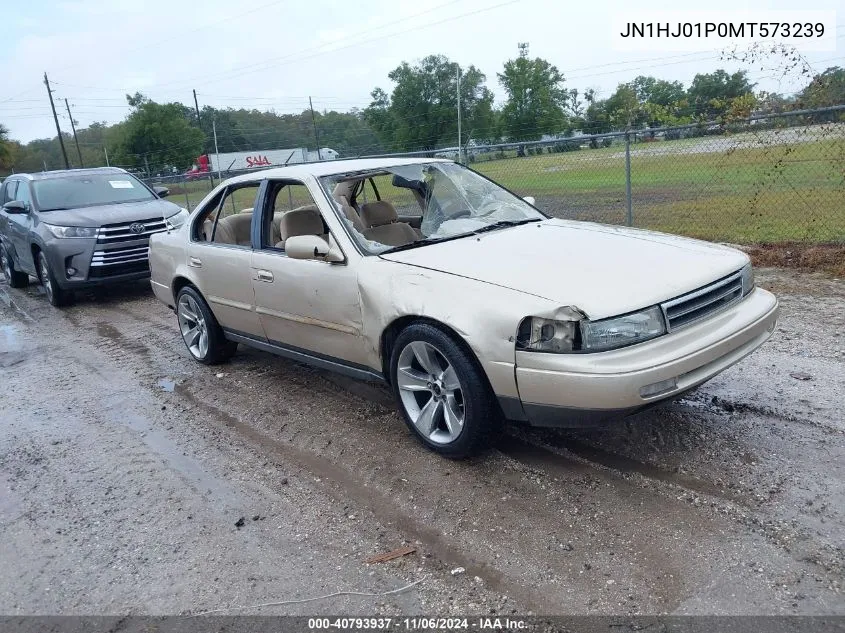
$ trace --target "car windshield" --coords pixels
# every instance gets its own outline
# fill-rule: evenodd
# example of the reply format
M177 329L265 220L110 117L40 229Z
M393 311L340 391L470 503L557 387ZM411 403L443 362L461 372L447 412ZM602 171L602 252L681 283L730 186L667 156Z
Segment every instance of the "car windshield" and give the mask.
M364 251L374 255L389 250L424 246L438 241L545 219L544 215L522 199L470 169L455 163L442 161L437 162L402 165L361 172L323 177L321 181L328 194L336 203L341 217Z
M124 173L88 173L38 180L33 183L34 193L40 211L47 211L152 200L156 198L148 188L131 175Z

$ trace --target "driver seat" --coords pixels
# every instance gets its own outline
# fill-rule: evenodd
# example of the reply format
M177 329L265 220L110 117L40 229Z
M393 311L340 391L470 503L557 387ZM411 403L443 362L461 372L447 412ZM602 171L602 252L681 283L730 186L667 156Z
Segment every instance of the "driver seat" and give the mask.
M398 214L392 204L383 200L364 204L361 208L361 220L365 228L363 234L367 239L391 246L400 246L420 239L417 233L408 223L398 221Z

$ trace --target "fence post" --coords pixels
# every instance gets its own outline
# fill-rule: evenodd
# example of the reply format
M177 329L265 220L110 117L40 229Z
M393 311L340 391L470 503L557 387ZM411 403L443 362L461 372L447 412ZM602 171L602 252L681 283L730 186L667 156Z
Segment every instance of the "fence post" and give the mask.
M631 183L630 143L630 133L626 131L625 138L625 158L626 180L626 226L633 226L632 194Z
M183 188L184 193L186 202L186 208L189 212L192 210L191 207L188 192L188 183L187 178L183 175L181 180L181 184Z

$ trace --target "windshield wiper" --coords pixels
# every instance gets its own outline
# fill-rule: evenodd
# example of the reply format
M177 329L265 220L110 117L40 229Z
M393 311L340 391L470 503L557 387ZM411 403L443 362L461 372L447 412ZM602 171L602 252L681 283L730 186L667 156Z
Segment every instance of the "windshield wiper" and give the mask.
M473 235L506 227L517 226L533 222L538 222L543 220L543 218L529 218L531 219L513 220L501 220L487 225L473 231L469 234Z
M424 238L401 245L392 247L377 254L382 255L411 249L426 245L443 241L443 239L436 239Z

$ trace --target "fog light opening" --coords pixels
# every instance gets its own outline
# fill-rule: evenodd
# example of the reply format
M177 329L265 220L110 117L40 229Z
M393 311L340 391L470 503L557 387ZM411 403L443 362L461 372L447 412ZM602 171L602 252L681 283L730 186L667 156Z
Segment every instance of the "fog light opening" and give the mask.
M77 272L76 268L71 267L67 267L66 272L67 276L70 277L74 276Z
M650 384L645 386L640 389L640 397L647 398L670 392L677 388L677 378L673 376L673 378Z

